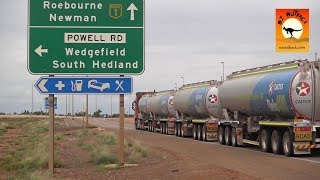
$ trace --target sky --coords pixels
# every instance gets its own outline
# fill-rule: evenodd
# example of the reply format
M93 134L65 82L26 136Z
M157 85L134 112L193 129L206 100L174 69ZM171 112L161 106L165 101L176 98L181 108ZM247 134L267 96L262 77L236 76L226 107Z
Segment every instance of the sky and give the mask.
M196 0L145 0L145 72L138 76L133 76L134 92L173 89L177 86L181 86L183 82L190 83L208 80L220 80L222 75L222 62L224 62L225 77L234 71L299 59L307 59L314 60L314 53L319 52L320 42L317 38L320 38L320 7L318 1L312 0L301 1L297 0L270 0L266 1L248 0ZM32 86L40 76L30 75L27 69L27 20L28 0L8 0L2 2L0 8L0 56L1 60L0 71L0 112L10 113L31 110L33 96L34 111L44 110L44 96L39 94ZM275 53L275 12L276 8L310 8L310 53ZM111 95L89 95L89 113L101 108L103 114L110 114L112 101L112 113L118 113L119 97L115 95L111 99ZM58 108L56 112L62 114L66 112L66 95L58 95ZM85 104L85 96L77 94L74 98L75 111L80 111ZM135 95L125 95L125 111L128 113ZM68 102L68 108L70 113L70 106Z

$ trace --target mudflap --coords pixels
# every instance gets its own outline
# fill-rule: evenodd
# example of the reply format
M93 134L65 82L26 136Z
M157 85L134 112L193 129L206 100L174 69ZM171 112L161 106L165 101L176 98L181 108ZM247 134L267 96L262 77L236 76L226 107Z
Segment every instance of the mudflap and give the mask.
M207 129L206 133L207 137L207 141L217 141L218 139L218 125L219 125L217 121L213 121L211 122L207 122Z
M207 141L217 141L218 133L216 132L209 132L205 133L207 134Z
M175 125L174 127L175 121L169 121L167 122L168 124L168 134L170 135L174 135L175 129L174 130Z
M295 155L300 155L311 154L311 150L310 149L314 146L309 144L311 143L309 142L293 142L294 154Z

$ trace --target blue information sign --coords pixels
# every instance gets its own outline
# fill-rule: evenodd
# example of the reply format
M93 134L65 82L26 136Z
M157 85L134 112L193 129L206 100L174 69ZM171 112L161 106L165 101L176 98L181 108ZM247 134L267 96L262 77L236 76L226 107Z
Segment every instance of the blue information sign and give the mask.
M132 93L132 77L63 77L59 77L42 77L36 82L35 86L38 91L42 94L128 94Z

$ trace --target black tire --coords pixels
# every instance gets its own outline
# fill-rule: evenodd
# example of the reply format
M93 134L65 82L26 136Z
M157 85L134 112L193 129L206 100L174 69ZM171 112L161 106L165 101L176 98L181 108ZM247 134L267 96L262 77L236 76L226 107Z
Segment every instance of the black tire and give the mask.
M225 140L224 133L225 131L223 126L219 126L218 129L218 140L220 144L225 144Z
M237 128L233 127L231 133L231 142L232 146L236 147L237 145L238 147L237 140L237 134L236 129Z
M282 139L283 145L283 151L284 155L290 157L294 155L293 152L293 142L292 138L293 139L292 135L288 129L283 135L283 141Z
M167 122L166 125L166 134L169 135L169 127L167 126L169 126Z
M202 141L202 126L200 123L197 127L197 136L199 141Z
M225 144L229 146L231 145L231 127L230 126L226 126L225 129Z
M148 127L148 131L150 132L150 122L148 121L147 123Z
M280 130L273 130L271 137L271 142L272 152L275 154L282 154L283 152L283 145L282 140L283 142L283 136Z
M182 138L186 137L185 130L184 132L184 127L183 126L185 125L181 124L181 137L184 137Z
M164 123L160 123L162 124L162 134L165 134L165 127Z
M202 128L202 139L203 141L207 141L207 134L206 133L207 129L206 125L203 125Z
M181 123L178 123L178 136L181 137Z
M165 130L164 133L165 134L167 135L168 133L168 125L166 121L164 124L165 129L164 127Z
M175 136L178 136L178 131L177 126L178 126L176 122L174 125L174 130Z
M197 139L197 125L195 124L193 124L193 137L196 141Z
M263 152L271 152L271 134L270 130L266 129L263 129L260 135L260 147Z

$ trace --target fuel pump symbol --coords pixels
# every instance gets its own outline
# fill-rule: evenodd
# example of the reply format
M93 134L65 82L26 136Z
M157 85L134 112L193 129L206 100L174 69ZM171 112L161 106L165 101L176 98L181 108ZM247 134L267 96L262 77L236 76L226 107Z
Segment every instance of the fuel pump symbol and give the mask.
M76 91L78 92L82 90L82 84L83 84L82 80L77 80L76 79L75 84L72 80L71 83L72 84L71 89L73 92Z

